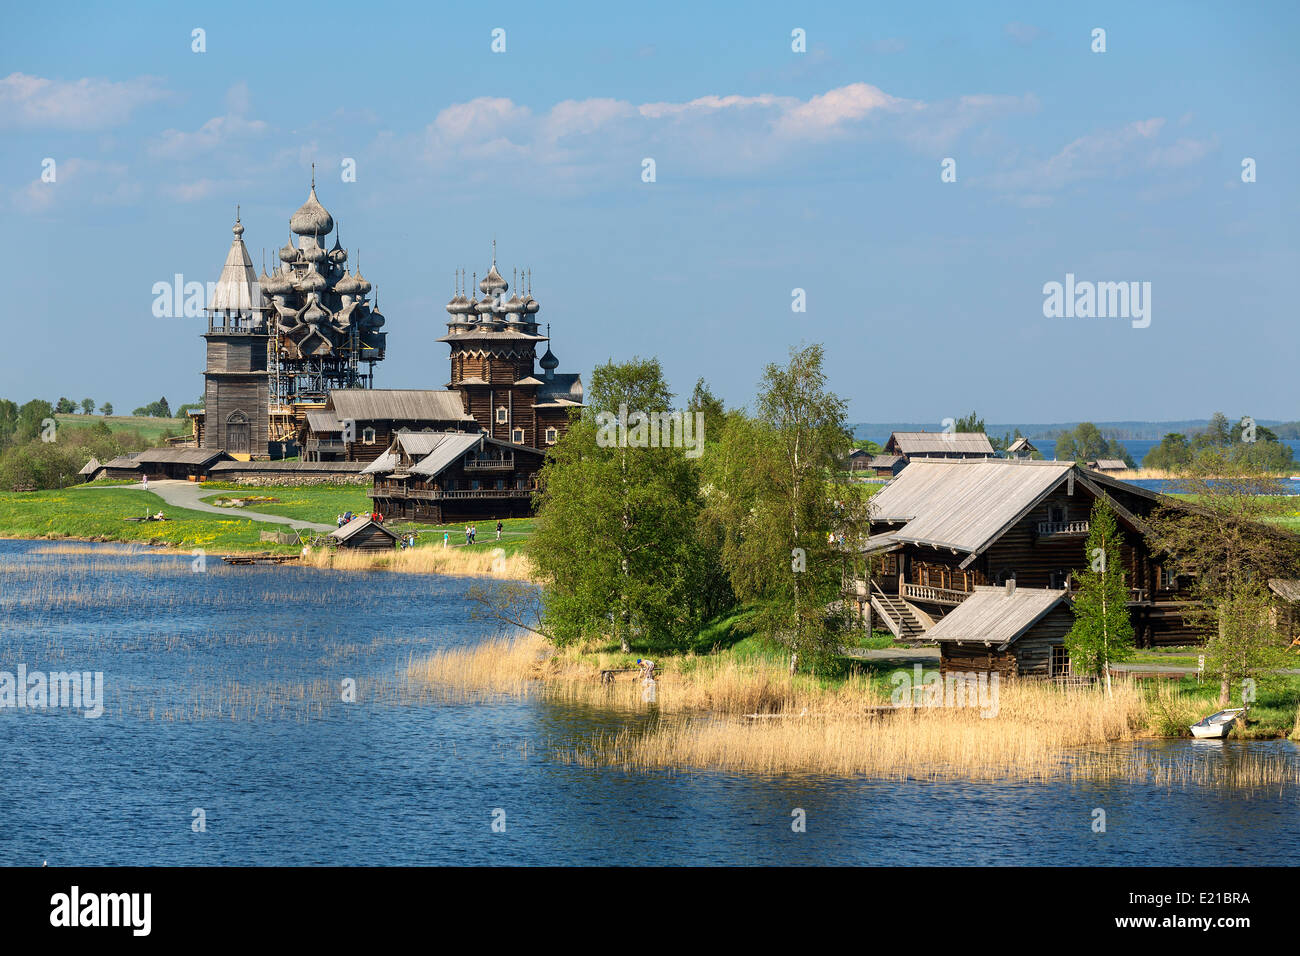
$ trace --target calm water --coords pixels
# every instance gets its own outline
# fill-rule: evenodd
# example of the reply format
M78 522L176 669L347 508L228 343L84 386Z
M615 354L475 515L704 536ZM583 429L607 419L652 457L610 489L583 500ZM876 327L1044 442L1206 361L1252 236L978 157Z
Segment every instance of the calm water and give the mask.
M571 766L556 758L615 721L601 712L537 701L450 703L393 694L393 678L411 656L479 640L482 628L468 620L464 579L378 574L347 576L291 567L231 568L217 562L194 574L188 558L87 548L85 554L52 553L49 544L0 541L0 670L103 670L107 713L94 721L66 712L0 711L0 861L11 864L474 864L1225 864L1291 864L1300 802L1294 789L1269 794L1111 784L938 783L712 773L635 773ZM1196 752L1218 761L1241 755L1241 745L1143 744L1161 753ZM1268 741L1252 746L1298 760L1294 744ZM359 700L345 704L337 690L345 677L357 680ZM1107 810L1108 833L1094 834L1089 826L1095 806ZM807 811L807 833L791 832L791 809ZM206 811L206 833L190 828L194 808ZM492 813L505 810L506 832L491 831ZM264 712L271 690L284 701L273 716Z

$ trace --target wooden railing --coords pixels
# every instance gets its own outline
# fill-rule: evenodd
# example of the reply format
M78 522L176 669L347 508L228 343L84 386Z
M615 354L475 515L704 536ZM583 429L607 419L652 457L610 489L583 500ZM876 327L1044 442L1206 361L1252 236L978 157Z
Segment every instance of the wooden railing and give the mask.
M941 604L958 605L970 596L969 592L953 589L908 583L904 582L902 586L902 596L909 599Z
M515 463L514 454L497 458L470 458L465 461L465 470L513 470Z
M469 489L445 490L407 489L395 487L377 486L366 492L370 497L431 500L528 497L534 494L534 489L519 489L515 488L497 489Z
M1042 536L1057 535L1088 534L1091 525L1087 519L1077 521L1060 522L1042 521L1037 524L1037 533Z

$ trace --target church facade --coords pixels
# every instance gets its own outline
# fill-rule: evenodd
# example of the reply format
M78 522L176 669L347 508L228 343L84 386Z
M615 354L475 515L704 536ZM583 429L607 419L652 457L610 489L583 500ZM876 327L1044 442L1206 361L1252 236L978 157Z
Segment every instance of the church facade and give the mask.
M232 244L207 309L204 409L194 414L196 444L247 462L299 456L309 462L375 462L401 434L456 433L477 435L518 450L521 465L537 461L567 431L571 412L583 406L583 387L578 374L558 372L559 363L539 325L540 303L531 295L531 271L522 275L528 290L520 295L520 271L514 271L514 291L494 260L480 282L476 273L467 288L460 269L447 313L447 333L437 340L449 346L450 376L442 389L374 389L374 365L386 355L385 320L369 297L373 287L358 270L348 271L349 252L341 247L334 219L317 198L314 180L307 201L291 217L289 227L298 240L277 251L280 263L271 274L255 272L237 215ZM459 493L473 492L479 480L469 476ZM509 484L517 491L524 476L516 473Z

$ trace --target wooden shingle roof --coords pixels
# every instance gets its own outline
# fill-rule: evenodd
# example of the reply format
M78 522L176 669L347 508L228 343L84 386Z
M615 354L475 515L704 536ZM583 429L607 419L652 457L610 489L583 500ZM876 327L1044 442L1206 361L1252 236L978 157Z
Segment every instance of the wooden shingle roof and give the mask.
M330 392L329 409L337 420L369 421L450 422L471 421L473 417L464 412L462 400L459 392L446 390L385 389L343 389Z
M1039 588L1016 588L1009 592L1005 586L975 586L973 593L926 632L926 639L941 642L984 643L1002 648L1014 642L1067 597L1065 591Z
M964 454L976 456L981 455L993 456L994 452L986 434L982 432L923 432L893 432L885 449L910 457L932 455Z
M869 500L872 521L905 522L903 527L890 532L895 541L923 544L972 553L981 550L1066 478L1074 465L1070 462L1038 462L990 458L984 459L914 460Z

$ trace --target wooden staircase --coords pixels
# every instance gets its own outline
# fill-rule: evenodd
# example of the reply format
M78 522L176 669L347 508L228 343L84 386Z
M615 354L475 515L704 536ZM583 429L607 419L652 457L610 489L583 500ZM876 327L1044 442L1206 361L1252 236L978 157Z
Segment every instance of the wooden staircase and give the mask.
M871 606L881 617L897 639L903 641L919 641L925 638L926 628L901 598L884 593L873 580L871 586Z

